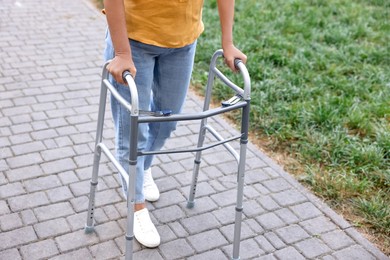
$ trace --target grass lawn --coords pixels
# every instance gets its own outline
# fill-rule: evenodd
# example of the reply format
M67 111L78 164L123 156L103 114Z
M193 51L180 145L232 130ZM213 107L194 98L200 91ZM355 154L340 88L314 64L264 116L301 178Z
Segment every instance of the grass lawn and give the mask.
M235 44L248 55L248 67L252 81L251 141L257 143L299 180L361 230L386 253L390 254L390 46L390 1L383 0L236 0ZM205 85L210 58L213 52L220 47L220 34L216 0L206 0L203 14L206 30L199 40L193 82L198 91ZM215 100L231 97L221 88L217 88Z
M252 141L257 142L272 156L284 158L280 162L303 183L355 225L360 228L388 254L390 254L390 58L390 1L383 0L236 0L235 44L248 55L248 67L252 81L252 104L251 121ZM221 47L216 0L206 1L203 14L206 30L198 42L197 55L193 83L198 88L205 84L207 68L213 51ZM219 87L215 94L217 101L231 96Z

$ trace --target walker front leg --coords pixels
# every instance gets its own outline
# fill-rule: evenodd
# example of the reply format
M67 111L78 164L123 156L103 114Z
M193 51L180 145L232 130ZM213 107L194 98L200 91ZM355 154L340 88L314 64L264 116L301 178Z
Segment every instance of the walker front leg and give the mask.
M89 198L89 204L88 208L87 219L85 227L85 233L89 233L93 232L94 228L94 213L95 195L98 182L98 176L99 166L101 155L101 149L99 146L102 140L104 119L105 117L105 113L107 93L107 88L102 80L101 86L99 106L99 111L97 123L97 129L96 133L95 146L93 167L91 181L90 193ZM107 73L106 66L104 66L103 73L102 77L103 79L107 77Z
M133 258L134 229L134 215L135 197L135 193L136 173L138 145L138 116L131 116L130 123L130 140L129 171L129 176L127 186L128 186L127 203L127 225L125 239L126 237L126 247L125 260L132 260Z
M94 160L92 176L90 185L89 204L88 208L87 219L85 227L85 233L92 233L94 230L94 210L95 198L96 190L98 182L98 176L99 164L101 155L101 151L100 147L96 146L94 156Z
M197 151L195 156L193 172L191 185L190 189L189 198L187 204L187 208L193 208L195 203L194 201L199 172L200 165L201 161L201 155L202 151ZM204 142L206 132L206 128L204 127L207 122L204 118L201 123L201 126L198 141L197 147L202 147Z

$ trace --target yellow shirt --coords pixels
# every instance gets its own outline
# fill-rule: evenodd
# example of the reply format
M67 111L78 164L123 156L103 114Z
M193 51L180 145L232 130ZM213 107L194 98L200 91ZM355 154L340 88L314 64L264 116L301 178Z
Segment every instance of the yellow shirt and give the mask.
M202 20L202 12L203 0L124 0L128 37L131 39L144 43L162 47L177 48L185 46L194 42L204 30L204 26Z

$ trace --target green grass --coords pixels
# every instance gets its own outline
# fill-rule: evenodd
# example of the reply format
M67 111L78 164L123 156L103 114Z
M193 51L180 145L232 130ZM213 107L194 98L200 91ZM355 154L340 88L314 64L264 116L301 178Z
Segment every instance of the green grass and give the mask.
M370 1L356 0L262 0L236 0L236 12L234 36L236 45L248 55L248 67L252 81L252 97L251 130L260 138L271 138L272 142L268 148L286 153L299 162L302 170L299 174L299 179L310 186L313 191L338 209L348 207L350 212L363 220L360 224L371 228L378 236L387 238L384 243L389 247L390 223L390 47L390 2L383 0ZM199 40L193 82L199 89L205 82L207 69L212 52L220 47L219 23L215 0L206 2L203 14L206 30ZM218 87L215 96L216 101L230 96L223 87ZM232 76L237 81L240 77Z

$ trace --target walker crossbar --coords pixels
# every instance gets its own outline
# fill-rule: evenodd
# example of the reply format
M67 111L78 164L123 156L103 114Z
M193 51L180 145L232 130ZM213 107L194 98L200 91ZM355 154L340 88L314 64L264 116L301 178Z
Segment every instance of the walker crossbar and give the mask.
M233 243L233 252L232 259L238 260L239 256L241 225L242 217L243 191L245 171L246 150L248 138L250 100L250 77L245 65L239 60L234 61L244 80L244 88L239 87L228 79L223 73L216 68L216 60L223 55L222 50L217 50L211 60L203 107L203 111L198 113L180 114L172 114L161 116L153 116L154 112L148 111L147 116L140 116L139 108L137 89L133 78L129 72L124 72L123 77L129 88L131 98L130 103L121 96L108 80L109 76L107 68L108 62L103 67L96 136L88 209L85 233L94 232L94 213L96 188L98 183L98 175L101 152L105 154L125 180L127 187L127 222L125 247L126 245L125 260L133 260L133 241L134 235L133 231L134 217L136 165L138 156L153 154L161 154L191 152L196 152L189 197L187 204L188 209L193 207L201 160L202 151L222 144L234 157L238 161L236 206ZM183 121L186 120L201 120L198 141L196 148L153 151L138 151L137 147L138 125L142 123L174 121ZM112 96L129 111L130 117L129 160L129 169L127 173L107 147L102 142L107 93L107 89L111 92ZM241 134L224 139L212 126L208 125L207 118L237 109L242 109L241 126ZM215 77L219 79L239 96L239 100L210 110L211 95ZM218 141L204 146L205 137L208 130ZM238 154L229 143L240 138L240 148Z

